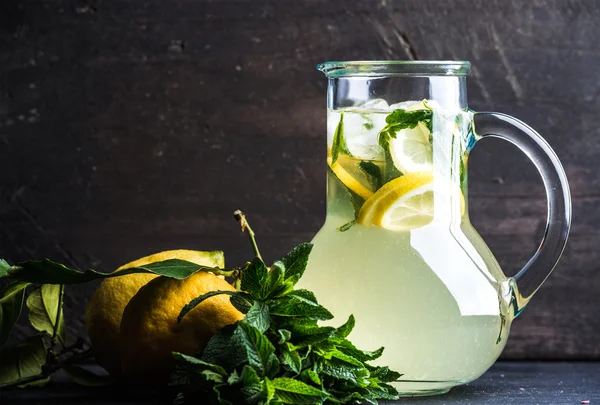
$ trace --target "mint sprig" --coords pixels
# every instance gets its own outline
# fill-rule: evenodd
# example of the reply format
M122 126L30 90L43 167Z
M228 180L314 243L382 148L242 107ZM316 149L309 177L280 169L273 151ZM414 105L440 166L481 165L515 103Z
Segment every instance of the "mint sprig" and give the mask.
M311 291L294 288L304 273L312 247L310 243L302 243L268 269L258 256L241 271L241 291L208 293L196 298L181 310L179 321L198 304L218 293L231 295L231 303L247 315L244 319L223 329L210 340L203 351L194 356L175 353L176 369L171 378L171 385L177 389L176 404L207 402L220 405L338 404L376 403L380 399L398 399L398 392L389 383L398 379L400 374L385 367L372 366L366 362L380 358L383 351L367 352L356 348L347 338L356 322L352 315L341 327L319 326L318 321L332 319L333 315L319 303Z
M344 134L344 115L343 111L340 115L340 120L337 126L333 137L332 144L332 157L331 166L336 162L338 158L340 153L350 154L347 145Z

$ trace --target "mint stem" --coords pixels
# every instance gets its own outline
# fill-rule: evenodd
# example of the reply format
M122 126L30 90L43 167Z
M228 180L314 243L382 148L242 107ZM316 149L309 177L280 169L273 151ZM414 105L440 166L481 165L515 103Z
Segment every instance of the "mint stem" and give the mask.
M257 245L254 232L247 221L245 214L240 210L236 210L234 213L234 218L240 222L242 232L247 232L254 251L257 258L258 258L262 261L263 260Z

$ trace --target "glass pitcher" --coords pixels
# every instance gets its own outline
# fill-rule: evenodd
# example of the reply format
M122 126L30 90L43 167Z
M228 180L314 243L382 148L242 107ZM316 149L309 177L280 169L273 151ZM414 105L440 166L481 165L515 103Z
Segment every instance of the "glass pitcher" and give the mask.
M565 246L571 222L571 200L565 173L555 153L540 135L521 121L504 114L472 111L467 107L466 78L470 66L469 62L380 61L328 62L317 66L328 77L327 160L327 214L325 223L313 240L314 247L301 285L315 292L321 303L335 315L338 324L352 314L356 317L356 327L349 338L361 349L374 350L384 345L384 354L377 362L404 374L395 385L402 395L429 395L447 392L451 387L474 380L491 366L504 348L512 321L522 310L555 266ZM548 216L544 237L535 255L515 277L506 277L488 247L471 224L468 216L467 181L468 154L477 142L484 137L497 137L513 143L529 156L541 174L548 198Z

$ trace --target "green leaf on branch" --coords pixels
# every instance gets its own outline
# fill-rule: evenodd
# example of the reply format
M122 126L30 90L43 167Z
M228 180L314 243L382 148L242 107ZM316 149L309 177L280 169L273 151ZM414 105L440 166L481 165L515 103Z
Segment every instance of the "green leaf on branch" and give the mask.
M177 279L184 279L193 274L199 271L219 272L223 269L205 266L178 259L171 259L142 266L122 270L110 273L103 273L91 269L86 271L80 271L52 261L47 259L40 261L28 261L19 263L16 265L7 267L4 265L0 266L0 278L4 277L9 279L39 284L77 284L90 282L95 280L137 273L151 273Z
M307 290L300 289L302 290L295 290L283 297L272 300L268 305L269 305L270 314L287 317L307 317L312 319L325 320L333 319L333 315L325 308L317 303L316 299L313 293Z
M260 301L255 301L243 321L258 329L262 334L269 329L270 325L270 318L268 306L264 302Z
M320 343L327 340L335 333L336 329L328 326L318 326L315 321L311 320L312 321L304 323L298 322L290 322L288 326L290 328L292 336L290 340L291 343L298 347L303 347Z
M0 352L0 359L3 359L0 363L0 385L16 383L29 377L37 376L42 374L42 367L45 365L47 356L47 349L42 336L35 336L13 347L6 348ZM51 378L45 377L34 382L26 383L20 386L42 386L47 384Z
M233 306L239 311L242 313L247 314L251 307L252 303L249 299L247 294L241 294L237 295L233 295L230 297L230 301Z
M286 367L290 370L296 375L300 374L302 370L302 360L298 352L289 350L284 350L279 358L281 365Z
M303 275L307 265L309 256L312 250L313 246L311 243L302 243L293 249L282 259L274 263L272 267L278 267L283 270L285 279L291 281L294 286Z
M280 296L285 294L293 289L293 284L285 280L284 275L284 270L280 267L276 266L272 266L270 270L263 286L262 287L261 295L262 299Z
M8 284L4 287L0 293L0 304L11 299L15 295L26 289L30 284L26 282L15 281Z
M31 292L28 297L26 302L29 309L29 321L35 330L45 333L51 337L55 336L60 343L65 343L65 331L64 318L62 315L62 307L61 286L50 284L43 284L41 287Z
M269 377L275 375L279 369L279 362L275 354L275 348L266 336L253 326L243 321L238 323L238 327L235 332L233 338L239 342L238 344L245 349L247 357L249 363L260 375Z
M200 359L205 362L218 365L230 371L247 361L247 356L243 347L239 345L239 342L233 338L234 334L237 330L239 323L225 327L217 334L211 338L202 352Z
M263 287L268 277L268 272L265 264L259 257L255 257L243 271L242 274L241 289L257 299L261 299L265 298L263 295Z
M19 318L22 311L24 301L25 291L29 283L20 282L16 281L9 284L0 292L0 347L6 343L11 334L13 328Z
M181 365L189 369L198 371L209 370L222 376L226 376L227 374L226 370L222 367L215 364L209 363L196 358L191 356L180 353L174 352L173 355L176 361Z
M2 274L4 272L8 271L8 268L9 270L11 266L3 259L0 259L0 274Z
M217 291L211 291L200 296L194 299L183 307L178 316L177 321L179 324L185 315L206 300L215 296L222 295L237 296L245 299L248 294L238 291L229 291L227 290L223 291L219 290Z
M353 329L355 325L355 319L353 315L350 315L349 318L346 323L342 325L336 329L334 334L334 338L340 341L345 339L351 332Z
M385 348L382 347L374 351L364 351L357 348L352 344L349 340L345 339L338 345L338 349L343 352L363 362L375 360L381 356Z
M324 391L318 388L316 388L301 381L289 378L282 378L275 378L272 382L277 399L281 400L285 404L301 405L306 404L311 405L321 403L328 398L328 394Z

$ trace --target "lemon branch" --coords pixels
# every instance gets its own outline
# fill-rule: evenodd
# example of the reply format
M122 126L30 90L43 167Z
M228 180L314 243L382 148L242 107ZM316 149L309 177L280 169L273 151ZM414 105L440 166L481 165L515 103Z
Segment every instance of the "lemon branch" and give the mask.
M227 270L225 269L212 269L208 270L205 271L207 271L214 274L218 276L231 277L235 278L239 276L240 270L238 269Z
M64 287L64 283L60 285L58 304L56 305L58 306L54 326L54 328L51 340L52 345L56 345L59 331L59 327L63 310ZM64 342L59 338L64 349Z
M247 221L245 214L240 210L236 210L233 215L236 220L240 223L242 232L247 232L254 251L257 258L258 258L262 261L263 260L257 245L254 232Z
M79 362L92 356L92 347L79 352L74 352L75 349L80 347L80 342L78 338L78 343L75 344L66 348L58 355L53 354L52 356L54 360L63 355L71 353L72 355L68 358L64 360L56 362L55 364L47 364L42 367L42 373L22 378L18 380L0 384L0 390L8 388L21 386L27 384L48 378L50 376L55 372L67 366L79 363ZM84 341L81 338L81 343Z

